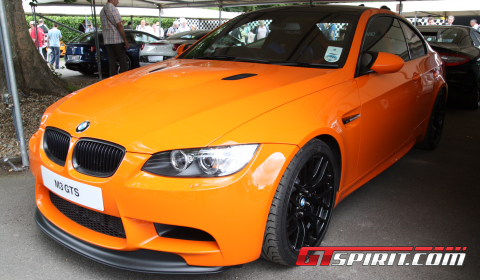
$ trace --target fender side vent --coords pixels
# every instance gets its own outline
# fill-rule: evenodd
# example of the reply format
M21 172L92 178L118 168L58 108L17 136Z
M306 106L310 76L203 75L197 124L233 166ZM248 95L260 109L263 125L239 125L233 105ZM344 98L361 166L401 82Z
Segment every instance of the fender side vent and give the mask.
M240 74L228 77L223 78L222 80L238 80L247 78L252 77L257 75L259 74L246 73L242 73L244 74Z

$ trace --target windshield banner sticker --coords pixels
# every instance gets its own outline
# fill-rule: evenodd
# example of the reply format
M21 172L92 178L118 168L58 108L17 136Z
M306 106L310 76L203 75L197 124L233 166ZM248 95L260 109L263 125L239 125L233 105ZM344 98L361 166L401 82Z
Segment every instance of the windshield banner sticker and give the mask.
M324 59L328 62L337 62L340 58L343 48L339 47L328 46Z

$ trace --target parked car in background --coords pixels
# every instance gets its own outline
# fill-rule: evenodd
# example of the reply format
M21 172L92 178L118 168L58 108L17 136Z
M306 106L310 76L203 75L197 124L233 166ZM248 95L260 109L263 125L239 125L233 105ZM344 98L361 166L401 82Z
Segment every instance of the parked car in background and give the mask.
M65 64L67 69L78 71L87 74L92 74L98 71L96 59L95 32L90 32L79 36L66 45L66 51ZM127 69L129 70L139 67L139 53L142 45L160 40L160 38L145 32L133 30L125 30L126 36L130 46L126 51ZM100 54L102 72L109 73L109 67L108 56L106 52L106 48L103 42L103 36L101 30L98 33L99 38Z
M432 26L419 26L417 27L431 47L440 54L441 58L445 61L446 69L446 78L449 88L449 97L461 99L467 108L477 110L480 105L480 32L471 27L461 26L446 26L434 25Z
M60 56L63 57L64 57L66 50L66 46L64 42L62 41L60 41Z
M443 62L408 20L386 9L338 5L299 5L258 10L240 15L219 27L177 57L120 74L66 96L47 109L38 130L31 138L29 144L30 169L35 177L36 222L48 236L78 253L104 264L133 271L176 274L213 273L263 257L279 264L293 266L308 259L308 248L319 246L326 233L336 205L354 191L396 162L414 146L431 150L439 145L443 129L447 92ZM270 31L263 39L250 44L240 43L230 33L246 24L253 26L266 22ZM334 25L345 31L325 35L323 31Z
M177 48L181 45L186 43L189 44L193 44L212 30L196 30L194 31L187 31L175 34L167 38L167 39L156 42L144 44L146 45L141 48L140 55L140 66L145 66L157 62L163 61L177 56Z

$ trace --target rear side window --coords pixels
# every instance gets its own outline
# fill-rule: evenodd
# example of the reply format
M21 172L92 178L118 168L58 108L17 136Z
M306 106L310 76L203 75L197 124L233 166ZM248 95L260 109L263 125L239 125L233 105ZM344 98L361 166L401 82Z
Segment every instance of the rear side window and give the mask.
M424 44L420 37L416 34L412 28L403 22L400 21L401 24L404 31L404 33L409 48L411 60L421 56L425 55L426 53Z
M478 47L480 47L480 33L472 30L471 32L471 36L475 46Z
M381 17L377 17L371 20L366 31L363 46L363 52L384 52L394 54L400 56L405 61L410 60L409 54L403 33L398 20L392 17L383 16Z

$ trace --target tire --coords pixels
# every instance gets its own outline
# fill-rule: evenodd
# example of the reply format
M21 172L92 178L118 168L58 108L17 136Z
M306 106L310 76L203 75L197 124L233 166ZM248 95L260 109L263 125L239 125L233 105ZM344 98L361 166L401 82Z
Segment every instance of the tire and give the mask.
M441 90L438 94L435 101L429 120L427 131L424 140L416 145L415 147L421 149L430 150L434 150L438 145L440 141L443 130L445 117L446 99L446 95L444 90Z
M324 237L332 215L340 178L339 162L330 148L326 143L318 139L313 139L300 149L288 166L277 188L270 210L265 231L261 257L280 264L294 266L301 248L318 246Z

